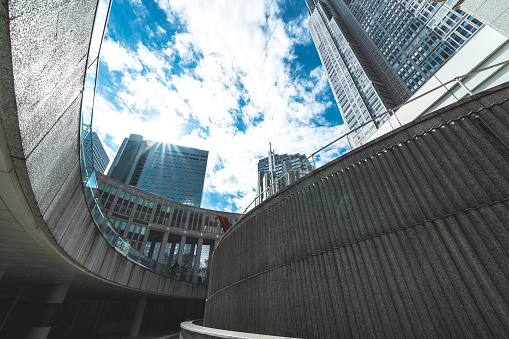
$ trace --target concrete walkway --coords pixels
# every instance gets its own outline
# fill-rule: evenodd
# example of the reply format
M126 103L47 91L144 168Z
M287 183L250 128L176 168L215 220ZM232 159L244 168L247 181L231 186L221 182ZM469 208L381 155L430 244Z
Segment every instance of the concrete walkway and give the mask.
M130 337L127 335L105 335L90 337L76 337L76 339L135 339L133 338L142 339L175 339L179 337L179 332L167 333L169 332L148 332L146 333L142 333L137 337Z

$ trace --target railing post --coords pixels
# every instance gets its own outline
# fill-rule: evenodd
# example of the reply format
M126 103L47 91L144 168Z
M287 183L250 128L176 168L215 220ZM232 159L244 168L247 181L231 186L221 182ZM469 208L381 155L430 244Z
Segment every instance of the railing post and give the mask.
M349 136L349 134L347 134L347 140L349 144L350 150L354 150L353 149Z
M473 95L473 93L460 81L458 77L454 79L456 80L455 81L464 89L470 94L468 95Z

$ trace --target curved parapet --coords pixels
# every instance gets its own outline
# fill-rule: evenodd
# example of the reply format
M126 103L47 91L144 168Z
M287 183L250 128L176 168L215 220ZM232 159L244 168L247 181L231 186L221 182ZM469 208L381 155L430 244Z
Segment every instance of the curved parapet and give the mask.
M509 100L509 85L506 84L474 96L414 121L337 159L272 197L249 212L222 238L212 258L211 278L205 313L204 326L235 331L304 338L375 337L509 337Z
M92 285L125 287L134 290L190 298L205 298L207 286L195 284L154 273L129 259L109 243L98 230L87 206L83 188L80 158L80 109L83 97L83 87L93 23L96 15L97 0L53 1L41 3L29 1L0 1L0 120L0 232L0 273L14 278L60 284L75 282Z
M181 323L180 328L180 339L208 339L219 338L242 339L290 339L286 337L263 335L241 332L230 331L217 329L206 327L201 326L202 320L198 320L194 321L188 321Z

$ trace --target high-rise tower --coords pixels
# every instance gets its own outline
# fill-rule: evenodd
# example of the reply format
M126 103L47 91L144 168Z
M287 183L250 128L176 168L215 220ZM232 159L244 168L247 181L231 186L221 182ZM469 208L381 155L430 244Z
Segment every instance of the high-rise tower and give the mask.
M125 138L108 173L109 176L116 180L168 198L174 201L200 207L208 157L208 151L171 144L159 143L145 140L139 135L131 134L129 138Z
M96 132L92 132L88 137L83 138L83 146L84 156L88 158L88 159L93 159L94 168L99 172L104 173L109 164L110 160ZM92 153L94 158L91 157Z
M266 189L280 178L283 177L274 187L269 189L258 199L258 203L266 199L281 189L299 180L299 179L312 172L316 168L307 159L306 154L275 154L273 150L269 149L268 157L263 158L258 161L258 182L257 193L260 194ZM290 172L291 168L295 168L294 170Z
M464 44L482 27L482 23L470 15L457 8L453 8L445 2L437 3L430 0L306 0L310 16L309 27L344 122L352 132L352 141L357 146L366 141L387 118L387 116L361 128L359 126L389 109L403 103L433 75L446 62L451 59L459 48Z

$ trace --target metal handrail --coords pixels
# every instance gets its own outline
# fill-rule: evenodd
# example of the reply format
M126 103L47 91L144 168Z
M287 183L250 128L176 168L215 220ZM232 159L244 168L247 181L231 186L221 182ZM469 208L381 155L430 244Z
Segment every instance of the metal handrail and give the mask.
M313 153L297 165L293 167L287 172L280 177L253 199L250 204L246 207L237 221L230 229L230 230L239 222L240 222L251 205L257 201L261 196L275 185L288 174L293 171L300 168L301 165L308 161L320 152L346 137L360 129L371 123L375 123L375 120L379 120L385 116L394 114L401 127L402 125L395 113L396 110L410 103L454 82L458 83L461 86L466 89L470 96L473 93L461 83L460 80L472 75L474 75L499 66L509 64L509 60L491 66L465 74L456 77L414 98L409 100L402 104L386 111L377 116L371 117L370 119L359 126L345 133ZM352 148L350 144L350 151Z

